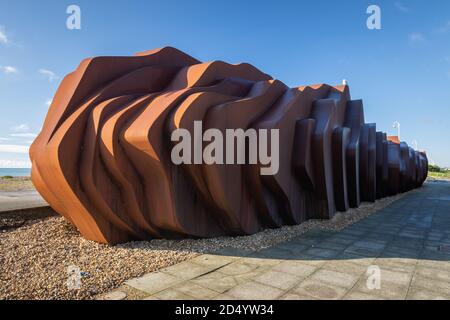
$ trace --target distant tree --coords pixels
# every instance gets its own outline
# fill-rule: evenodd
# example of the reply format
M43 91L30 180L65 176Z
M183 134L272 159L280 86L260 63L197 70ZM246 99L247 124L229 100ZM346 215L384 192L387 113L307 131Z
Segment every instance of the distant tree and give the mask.
M443 169L436 165L429 165L428 168L429 172L443 172Z

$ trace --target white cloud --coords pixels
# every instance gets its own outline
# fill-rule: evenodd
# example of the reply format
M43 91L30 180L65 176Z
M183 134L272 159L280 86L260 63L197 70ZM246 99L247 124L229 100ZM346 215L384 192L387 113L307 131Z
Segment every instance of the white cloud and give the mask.
M51 104L53 100L52 99L48 99L45 103L45 104L48 108Z
M424 42L425 40L425 38L423 34L418 32L413 32L408 35L410 41L416 43Z
M29 132L30 130L30 128L28 124L18 124L20 125L13 126L11 129L12 131L17 132Z
M8 37L5 30L3 26L0 26L0 43L7 44L9 41Z
M27 138L33 138L37 137L37 134L33 133L14 133L12 134L8 134L12 137Z
M51 82L55 80L58 80L59 78L54 72L47 69L41 69L40 68L39 73Z
M410 12L410 8L406 7L403 3L399 2L395 2L395 7L400 11L404 13Z
M0 152L11 153L28 153L29 149L29 146L21 145L14 145L4 144L0 144Z
M28 160L16 160L4 159L0 159L0 168L31 168L31 162Z
M14 74L18 73L18 71L15 67L11 66L0 66L0 70L5 74Z

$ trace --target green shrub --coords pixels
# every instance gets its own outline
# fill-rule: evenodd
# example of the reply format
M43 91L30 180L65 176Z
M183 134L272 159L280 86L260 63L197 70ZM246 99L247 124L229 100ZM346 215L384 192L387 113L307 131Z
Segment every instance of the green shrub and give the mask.
M438 167L440 166L434 165L429 165L428 167L428 171L431 172L443 172L442 168Z

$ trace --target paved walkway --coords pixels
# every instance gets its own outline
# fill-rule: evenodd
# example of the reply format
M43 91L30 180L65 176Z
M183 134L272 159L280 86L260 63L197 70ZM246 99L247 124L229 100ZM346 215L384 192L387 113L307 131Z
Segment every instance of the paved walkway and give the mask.
M41 196L40 196L38 192L34 190L28 191L0 191L0 213L9 211L27 209L43 207L49 206Z
M126 282L123 287L105 296L110 299L124 298L126 291L128 298L149 299L450 299L450 182L429 182L422 189L412 192L389 206L339 232L314 231L292 240L257 252L247 252L231 249L222 250L213 255L202 255L190 260ZM380 273L380 288L375 290L370 284L376 284L378 269Z

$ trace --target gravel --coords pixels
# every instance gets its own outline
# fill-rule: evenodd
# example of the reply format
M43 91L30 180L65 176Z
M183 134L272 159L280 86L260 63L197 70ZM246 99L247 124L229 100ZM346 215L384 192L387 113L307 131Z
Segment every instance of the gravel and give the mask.
M345 213L339 213L331 220L310 220L297 226L287 226L277 229L269 229L250 236L236 237L223 237L207 239L163 240L140 241L114 246L103 245L83 239L74 227L60 216L35 219L26 219L16 216L0 216L0 232L0 299L93 299L97 295L118 287L127 279L140 276L194 257L202 253L211 252L227 247L248 250L259 250L293 238L313 229L319 229L337 231L359 220L384 207L403 196L405 194L381 199L374 203L363 203L358 209L352 209ZM81 289L69 290L67 284L69 268L74 266L79 268L83 275Z

